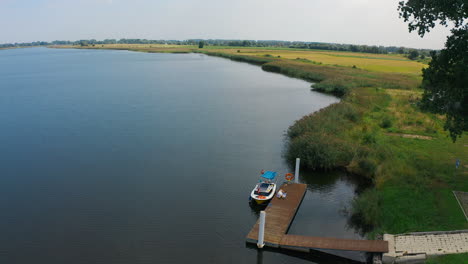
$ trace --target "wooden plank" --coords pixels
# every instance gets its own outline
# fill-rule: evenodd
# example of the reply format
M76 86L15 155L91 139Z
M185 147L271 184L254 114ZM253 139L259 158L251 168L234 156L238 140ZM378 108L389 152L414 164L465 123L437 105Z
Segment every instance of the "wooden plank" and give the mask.
M343 239L333 238L317 237L294 235L284 235L280 242L280 246L295 247L301 248L318 249L348 250L351 251L375 252L388 253L388 242L381 240L363 240Z
M280 188L284 190L287 194L286 199L280 199L275 196L265 210L266 214L265 229L265 236L264 240L266 245L274 247L278 247L282 238L289 228L290 225L293 220L305 194L307 186L306 184L283 184ZM247 236L247 242L253 243L257 243L258 233L258 220Z

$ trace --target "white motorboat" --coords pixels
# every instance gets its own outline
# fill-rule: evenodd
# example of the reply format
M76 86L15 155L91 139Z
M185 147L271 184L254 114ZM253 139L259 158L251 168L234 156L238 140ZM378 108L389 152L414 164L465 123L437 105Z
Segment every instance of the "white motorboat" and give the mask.
M252 191L250 196L252 200L256 202L257 204L261 204L265 203L269 201L274 197L276 190L276 183L271 182L276 176L277 173L272 171L266 171L262 173L260 182L258 183Z

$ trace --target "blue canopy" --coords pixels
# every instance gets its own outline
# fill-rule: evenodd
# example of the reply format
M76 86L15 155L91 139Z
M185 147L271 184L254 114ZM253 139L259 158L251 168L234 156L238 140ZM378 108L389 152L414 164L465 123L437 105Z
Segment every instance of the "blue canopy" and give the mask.
M275 178L277 173L272 171L265 171L263 175L261 175L261 177L272 180L273 179Z

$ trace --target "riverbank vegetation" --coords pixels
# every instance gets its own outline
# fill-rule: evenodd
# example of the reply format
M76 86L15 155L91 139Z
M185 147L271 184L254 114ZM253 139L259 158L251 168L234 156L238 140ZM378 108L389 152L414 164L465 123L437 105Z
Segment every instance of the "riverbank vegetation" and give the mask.
M107 39L101 40L91 39L71 41L65 40L57 40L49 42L40 41L25 43L8 43L0 44L0 47L25 47L40 46L61 45L84 46L115 45L162 45L197 46L201 43L205 46L209 46L217 48L230 48L234 47L251 48L258 48L262 49L269 48L312 50L339 51L343 51L373 54L401 54L413 60L423 60L430 55L431 50L425 49L419 49L391 46L377 46L345 44L317 42L290 41L272 40L237 40L215 39L198 39L176 40L160 40L138 39Z
M94 48L125 49L148 52L197 52L260 65L265 70L317 83L312 88L321 91L334 94L342 98L340 102L297 120L288 130L289 143L286 158L291 161L300 156L304 167L318 170L341 168L372 180L375 186L363 192L353 203L353 214L359 216L365 224L372 227L371 236L384 233L402 233L406 232L467 229L468 224L451 190L468 191L468 145L468 138L466 134L453 143L448 133L443 128L445 120L444 116L423 112L419 106L421 95L421 69L427 65L412 61L400 55L362 54L349 52L273 49L260 49L205 46L202 50L195 46L155 46L151 45L133 46L114 44ZM462 165L456 170L455 163L458 158Z

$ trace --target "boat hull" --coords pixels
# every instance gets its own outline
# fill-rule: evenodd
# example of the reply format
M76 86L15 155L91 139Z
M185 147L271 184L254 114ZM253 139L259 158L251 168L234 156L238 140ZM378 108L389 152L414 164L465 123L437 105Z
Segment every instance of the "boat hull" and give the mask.
M253 201L257 204L262 205L260 204L265 204L271 200L272 199L266 200L261 200L253 199Z
M272 187L268 195L258 195L254 192L257 190L258 186L258 185L252 190L251 195L251 200L260 205L261 204L265 204L269 202L274 196L276 192L276 184L272 183L271 182Z

